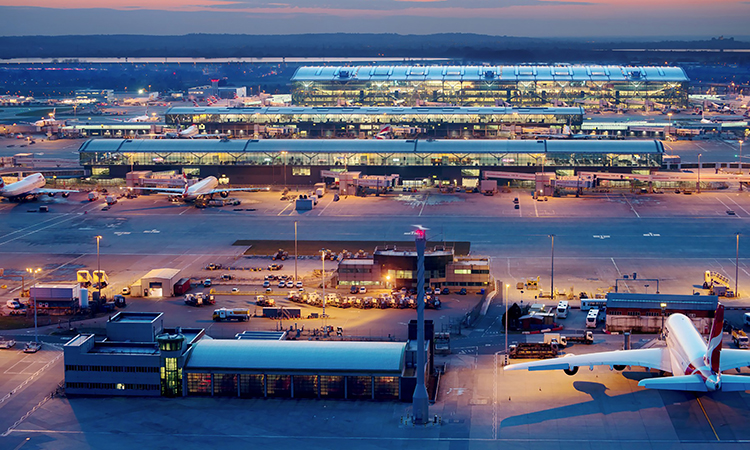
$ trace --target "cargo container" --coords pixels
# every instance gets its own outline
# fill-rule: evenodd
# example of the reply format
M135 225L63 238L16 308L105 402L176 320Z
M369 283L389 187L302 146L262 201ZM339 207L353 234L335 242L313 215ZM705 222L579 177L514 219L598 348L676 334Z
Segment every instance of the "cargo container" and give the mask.
M174 286L174 295L183 295L187 293L191 289L190 278L180 278Z

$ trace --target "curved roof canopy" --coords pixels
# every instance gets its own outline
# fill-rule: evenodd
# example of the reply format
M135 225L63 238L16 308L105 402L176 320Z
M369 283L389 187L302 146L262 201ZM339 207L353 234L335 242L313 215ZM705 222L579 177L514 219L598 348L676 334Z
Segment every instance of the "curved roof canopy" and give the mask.
M525 65L523 66L342 66L305 66L298 68L292 78L292 82L318 81L322 82L345 81L482 81L489 82L498 81L628 81L663 82L683 82L689 80L682 68L662 66L629 66L571 65L551 66Z

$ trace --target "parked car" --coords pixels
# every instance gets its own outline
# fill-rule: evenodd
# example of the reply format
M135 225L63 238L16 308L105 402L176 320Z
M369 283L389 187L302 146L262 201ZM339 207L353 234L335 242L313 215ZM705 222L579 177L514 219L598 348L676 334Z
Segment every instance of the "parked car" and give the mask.
M32 341L27 343L23 351L25 353L35 353L41 349L42 345L43 344L36 342Z
M0 337L0 348L5 349L9 349L13 347L16 343L16 341L12 339L6 339L2 337Z
M291 279L287 281L286 282L286 288L294 288L294 283Z
M286 286L286 282L282 280L280 281L279 282L277 287L282 288L284 288Z
M442 296L443 295L447 295L450 294L450 291L448 287L443 287L441 291Z
M367 290L365 286L360 286L359 288L359 292L360 294L364 294L368 291Z
M350 289L350 293L352 294L356 294L358 291L358 287L354 285L352 285Z
M296 287L299 288L303 288L303 282L301 280L296 282Z
M129 287L124 287L123 289L122 287L121 294L124 295L130 295L131 291Z
M461 288L458 292L459 295L467 295L467 291L466 288Z
M263 287L266 288L270 287L270 282L269 280L265 280L263 283Z

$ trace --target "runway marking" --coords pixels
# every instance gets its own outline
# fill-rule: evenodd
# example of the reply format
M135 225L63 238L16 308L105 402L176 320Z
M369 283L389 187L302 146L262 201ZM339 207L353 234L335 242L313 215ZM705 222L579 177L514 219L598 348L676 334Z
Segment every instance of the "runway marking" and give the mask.
M734 203L744 212L749 216L750 216L750 212L749 212L733 199L732 198L728 198L728 200L732 201Z
M63 356L64 352L60 352L53 360L49 361L46 365L30 376L19 385L8 393L4 397L0 398L0 406L6 401L14 394L20 390L28 384L35 378L39 376L42 372L46 370L59 359Z
M630 207L631 209L638 218L640 219L640 216L633 206L629 200L625 195L626 194L621 194Z
M428 192L425 197L423 201L422 207L421 207L420 211L419 216L421 216L423 212L425 206L428 198L429 196L429 192Z
M49 225L16 237L12 239L2 242L0 242L0 246L14 241L19 239L46 229L52 227L57 226L63 223L71 220L80 216L76 214L65 219ZM70 215L69 213L65 215Z
M622 274L613 257L611 258L610 258L620 277L622 277Z
M4 432L5 433L0 434L0 437L6 437L12 432L24 421L33 413L47 402L53 398L57 390L52 392L46 396L36 405L32 409L28 411L19 419ZM64 387L64 381L61 381L58 385L58 389ZM16 448L20 448L22 444Z
M534 205L535 213L535 214L538 219L539 215L537 207L537 200L532 200Z
M277 215L277 216L281 216L286 210L287 209L292 205L292 202L289 202L285 208L280 211Z
M731 210L732 208L730 207L720 199L718 198L715 199L722 204L727 210Z
M331 199L327 205L319 212L318 216L321 216L329 206L333 203L333 199L334 197L332 195Z
M696 399L701 409L704 414L713 433L716 438L717 441L721 441L710 419L707 414L705 409L702 403L700 398L696 395Z

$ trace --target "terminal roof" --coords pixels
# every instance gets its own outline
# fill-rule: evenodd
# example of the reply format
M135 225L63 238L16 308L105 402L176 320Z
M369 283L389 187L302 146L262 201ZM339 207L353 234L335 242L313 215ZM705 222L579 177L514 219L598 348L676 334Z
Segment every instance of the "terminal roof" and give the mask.
M665 310L669 311L676 310L692 310L715 311L718 305L718 297L710 295L673 295L651 294L609 293L607 295L607 308L631 308L654 309L661 309L661 302L666 304Z
M318 81L323 82L368 81L372 82L383 81L483 81L487 82L498 81L583 81L684 82L689 80L682 68L661 66L630 66L570 65L552 66L530 65L518 66L507 66L338 66L305 66L298 68L292 78L292 82Z
M241 340L215 340L201 340L194 345L186 365L186 369L238 369L263 371L298 372L390 373L401 374L404 364L405 343L388 342L316 341L297 341Z
M117 153L177 153L181 152L196 153L264 153L274 157L283 151L289 153L371 153L375 154L402 153L448 154L479 153L497 154L512 153L559 153L566 154L589 153L620 154L647 153L664 154L663 144L657 140L461 140L407 140L395 139L387 140L365 139L265 139L257 140L235 139L226 140L212 139L199 140L181 139L91 139L81 145L78 152Z
M305 114L314 115L432 115L504 115L512 114L527 115L533 114L560 115L584 115L584 107L450 107L446 106L442 107L302 107L298 106L284 107L189 107L180 106L168 108L165 115L227 114L248 115L301 115Z

